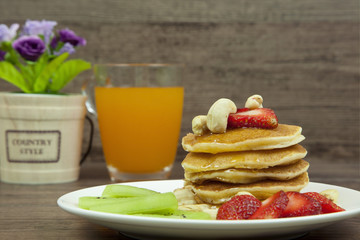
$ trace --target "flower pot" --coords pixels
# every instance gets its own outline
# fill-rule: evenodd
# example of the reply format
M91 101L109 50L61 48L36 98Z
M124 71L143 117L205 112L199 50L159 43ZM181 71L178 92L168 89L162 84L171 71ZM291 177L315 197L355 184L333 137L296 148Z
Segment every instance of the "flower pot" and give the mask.
M83 128L86 111L85 105L86 97L81 95L59 95L8 93L0 93L0 177L1 181L9 183L32 184L62 183L76 181L79 176L81 151L82 147Z

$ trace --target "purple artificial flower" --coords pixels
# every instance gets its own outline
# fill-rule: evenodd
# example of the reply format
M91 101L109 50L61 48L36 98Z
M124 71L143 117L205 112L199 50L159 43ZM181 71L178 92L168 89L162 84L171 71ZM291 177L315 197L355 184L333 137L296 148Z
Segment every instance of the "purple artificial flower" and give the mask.
M65 43L69 43L75 47L78 46L84 46L86 45L86 41L85 39L78 36L72 31L68 29L63 29L59 31L59 39L60 41Z
M57 22L55 21L48 21L44 20L40 21L27 20L24 26L24 28L22 34L25 35L31 36L34 35L43 35L44 37L45 44L47 44L49 43L51 38L53 35L53 29L57 24Z
M5 58L6 52L0 50L0 61L3 61Z
M19 27L19 24L12 24L9 29L5 24L0 24L0 43L3 42L7 41L11 41L16 35L16 33Z
M75 49L73 45L69 43L65 43L59 51L55 51L54 54L55 55L57 56L63 54L61 53L68 52L70 54L74 53L75 51Z
M46 48L46 47L42 39L36 36L22 36L15 40L12 45L15 50L25 59L31 61L36 61L44 52Z
M56 37L53 37L50 43L51 50L52 49L56 49L57 45L59 41L59 36L54 36Z

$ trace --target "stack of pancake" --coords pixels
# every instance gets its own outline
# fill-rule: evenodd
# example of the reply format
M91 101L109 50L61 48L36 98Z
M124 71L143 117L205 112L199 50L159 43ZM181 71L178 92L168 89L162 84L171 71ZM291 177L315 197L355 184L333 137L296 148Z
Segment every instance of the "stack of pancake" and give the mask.
M185 150L189 152L182 163L185 173L185 187L191 189L199 203L220 204L227 201L239 192L244 191L249 192L261 200L266 198L281 190L286 191L299 191L307 185L309 181L307 171L310 164L301 158L306 157L307 152L305 148L297 144L306 138L301 134L302 129L298 126L279 124L277 128L273 129L245 128L232 129L228 130L224 133L216 134L209 133L199 136L189 133L182 140L182 145Z

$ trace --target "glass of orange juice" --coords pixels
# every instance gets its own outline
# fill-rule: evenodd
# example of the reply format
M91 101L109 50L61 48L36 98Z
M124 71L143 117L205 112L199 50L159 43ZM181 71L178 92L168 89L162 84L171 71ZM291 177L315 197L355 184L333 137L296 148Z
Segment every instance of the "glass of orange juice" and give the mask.
M155 179L165 179L169 177L176 155L181 125L184 94L184 89L181 85L181 69L180 65L162 64L96 64L94 68L93 78L86 91L90 101L93 93L95 101L95 106L88 102L88 110L97 115L103 151L110 177L113 182Z

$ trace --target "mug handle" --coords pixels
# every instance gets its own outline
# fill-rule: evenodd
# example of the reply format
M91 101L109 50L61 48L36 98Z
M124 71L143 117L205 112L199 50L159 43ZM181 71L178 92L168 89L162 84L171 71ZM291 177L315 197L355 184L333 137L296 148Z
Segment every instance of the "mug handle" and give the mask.
M89 88L90 80L86 78L81 87L81 91L82 95L86 96L87 98L86 103L85 101L86 108L89 114L97 118L97 114L95 106L93 102L93 93L88 93L89 89L87 89L92 87L90 86ZM91 120L90 118L89 120Z
M97 114L93 103L91 99L91 96L88 95L86 90L87 90L89 83L90 80L86 78L81 87L81 91L82 95L86 96L87 98L85 105L87 110L90 115L97 117ZM87 148L80 161L80 165L82 165L86 159L86 158L89 154L91 150L92 146L94 130L94 124L92 119L87 114L86 116L86 120L89 122L90 126L89 143Z
M90 124L90 128L89 141L87 148L85 152L81 158L80 163L80 165L82 165L86 159L86 158L89 154L91 150L92 146L94 130L94 125L92 119L87 115L86 114L85 118L89 123Z

